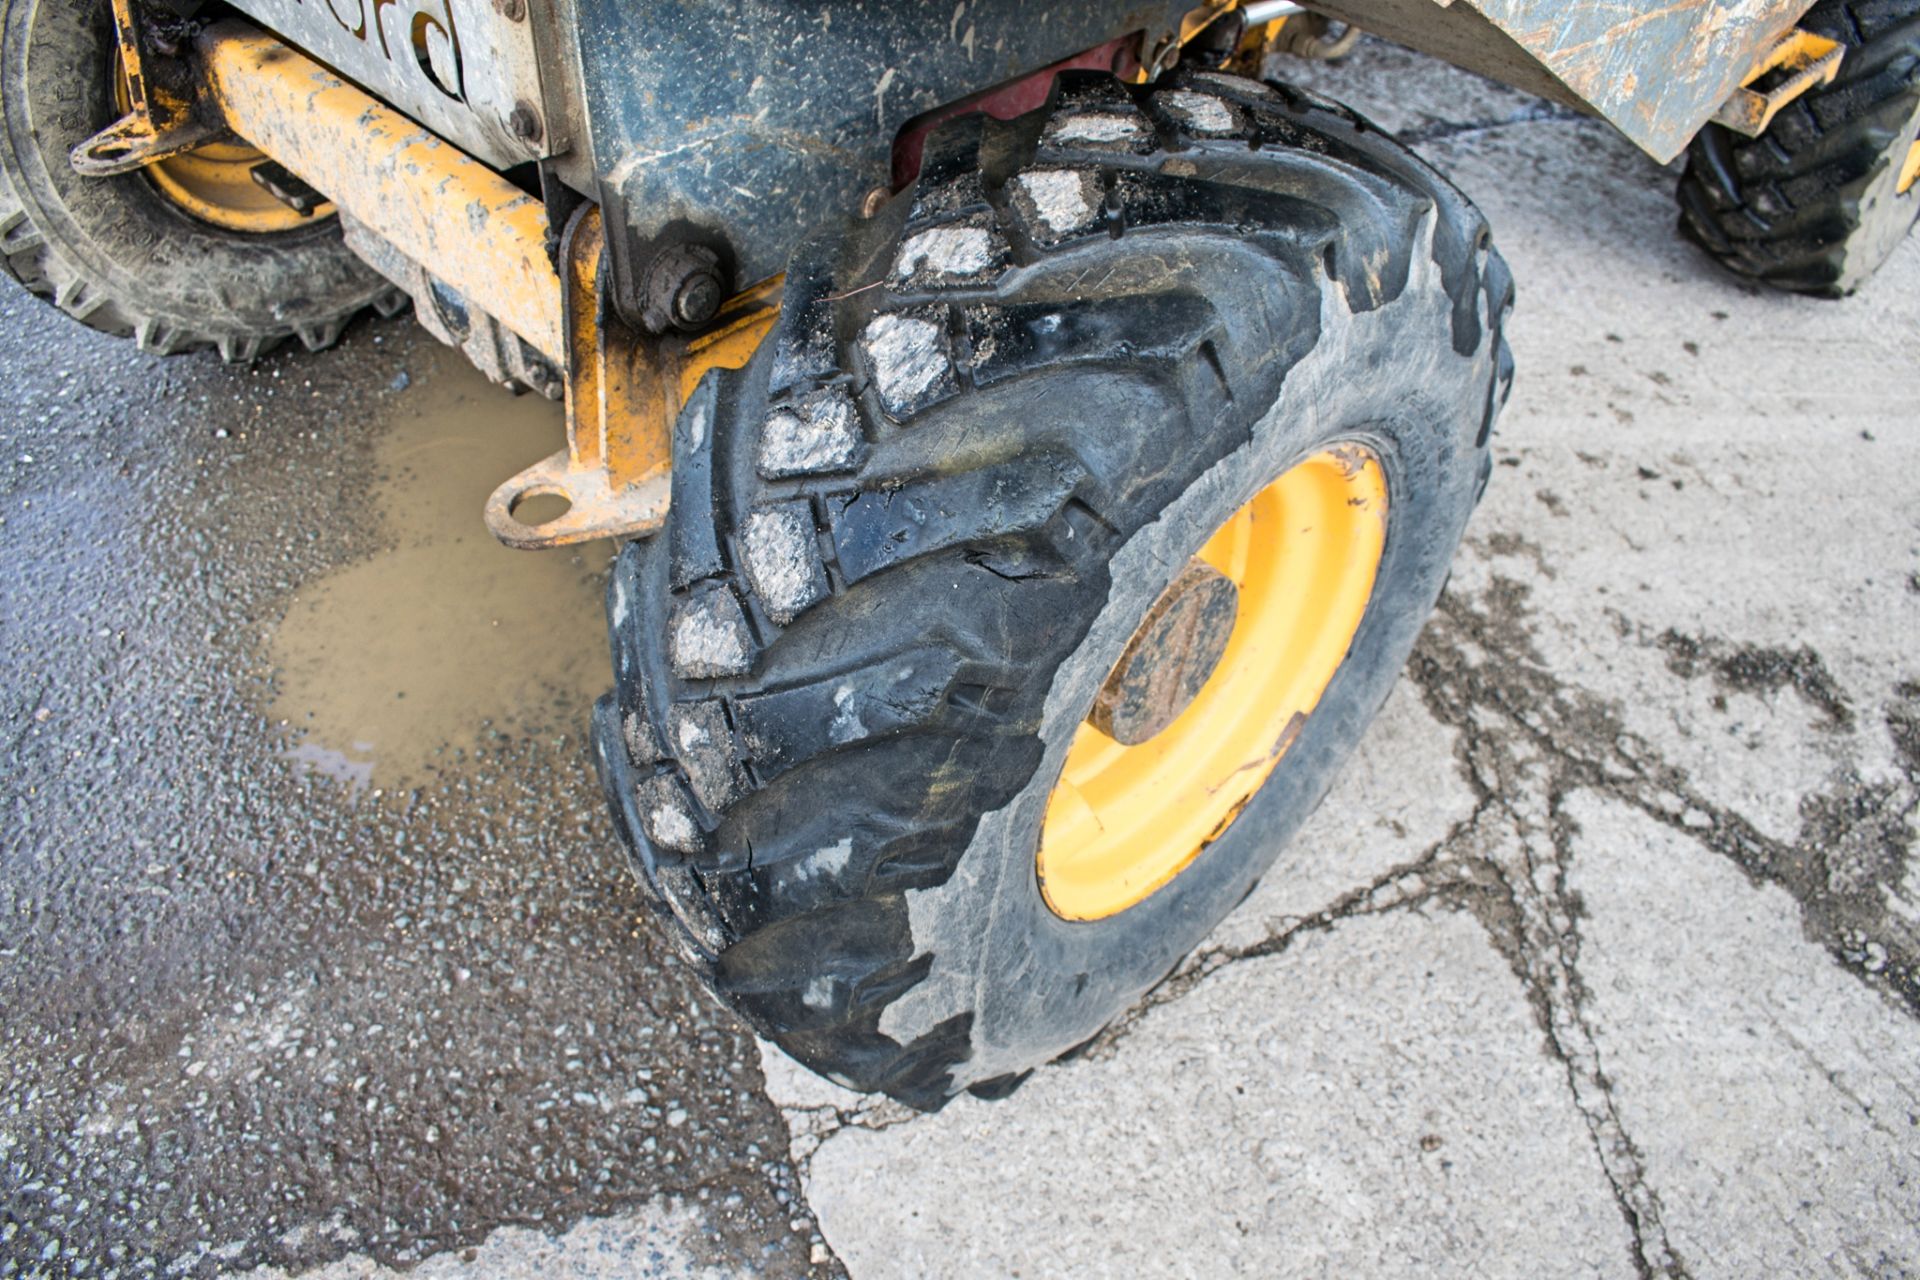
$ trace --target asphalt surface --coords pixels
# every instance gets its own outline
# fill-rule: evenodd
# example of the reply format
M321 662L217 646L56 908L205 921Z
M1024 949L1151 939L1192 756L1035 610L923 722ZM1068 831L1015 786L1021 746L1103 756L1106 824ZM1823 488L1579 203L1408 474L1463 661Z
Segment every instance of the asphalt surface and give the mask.
M284 351L243 372L206 357L153 360L9 292L0 303L0 364L8 370L0 482L0 698L6 798L0 873L0 1275L201 1275L268 1262L295 1268L353 1253L396 1264L478 1243L503 1223L549 1230L675 1196L701 1211L683 1252L803 1272L813 1246L750 1034L696 993L643 914L610 834L583 740L584 709L608 680L599 599L606 549L533 558L495 547L478 522L489 487L560 444L554 407L498 392L405 322L365 323L320 357ZM448 440L483 434L478 455Z
M415 1275L1139 1275L1920 1276L1920 879L1914 856L1920 776L1920 241L1847 304L1778 298L1728 280L1672 233L1671 177L1596 124L1371 42L1344 66L1285 69L1405 134L1484 206L1519 282L1516 392L1496 438L1496 475L1433 623L1349 773L1263 885L1180 972L1092 1046L993 1105L964 1097L934 1117L848 1094L804 1074L699 996L648 926L603 822L580 731L605 656L594 618L605 551L517 559L485 542L478 505L494 479L558 445L552 408L494 393L403 322L361 324L330 354L279 354L242 373L204 357L152 361L11 294L0 300L0 730L0 919L0 1275L213 1275L261 1266L354 1278L419 1261Z

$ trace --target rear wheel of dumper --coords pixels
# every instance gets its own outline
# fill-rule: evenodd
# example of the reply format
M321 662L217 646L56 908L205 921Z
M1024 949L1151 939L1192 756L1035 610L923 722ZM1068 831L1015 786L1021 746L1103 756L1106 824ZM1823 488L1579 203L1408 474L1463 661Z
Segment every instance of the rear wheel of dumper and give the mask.
M252 181L249 170L261 157L242 145L219 141L147 169L110 177L83 177L71 169L69 151L123 114L125 99L108 0L0 0L0 262L23 285L90 327L137 339L142 349L162 354L213 346L231 361L245 361L290 336L314 350L332 344L345 322L365 306L398 307L401 296L348 249L332 216L299 217Z
M1920 217L1920 0L1821 0L1800 24L1847 47L1835 82L1812 90L1781 112L1761 137L1751 139L1710 124L1693 143L1679 190L1682 229L1732 270L1783 289L1833 298L1851 294L1883 264Z
M780 325L745 370L709 373L677 424L671 515L662 535L622 550L609 593L617 689L596 707L596 748L620 826L684 952L724 999L800 1061L840 1082L932 1108L963 1088L990 1097L1094 1033L1165 975L1251 888L1328 788L1393 683L1436 596L1487 471L1487 438L1512 370L1500 332L1512 291L1478 213L1431 169L1349 113L1277 86L1203 73L1155 90L1067 77L1050 107L1009 124L963 118L934 135L919 180L870 221L818 232L793 258Z

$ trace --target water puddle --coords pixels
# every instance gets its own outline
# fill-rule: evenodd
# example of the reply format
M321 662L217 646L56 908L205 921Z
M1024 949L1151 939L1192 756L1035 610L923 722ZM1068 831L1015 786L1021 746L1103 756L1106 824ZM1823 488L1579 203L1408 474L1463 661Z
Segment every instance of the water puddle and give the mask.
M456 356L436 351L424 356L410 389L396 394L376 450L381 475L368 504L387 549L301 586L269 646L278 684L272 715L295 731L287 755L302 769L333 777L354 790L410 782L504 736L556 733L584 727L592 699L610 684L602 595L610 544L538 552L506 550L486 531L480 515L487 496L507 476L565 445L559 406L532 396L514 397L494 386Z

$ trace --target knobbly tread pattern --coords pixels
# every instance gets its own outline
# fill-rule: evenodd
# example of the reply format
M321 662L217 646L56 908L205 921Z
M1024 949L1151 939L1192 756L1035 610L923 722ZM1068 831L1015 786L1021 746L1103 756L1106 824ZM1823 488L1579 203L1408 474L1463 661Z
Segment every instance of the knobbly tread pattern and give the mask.
M120 337L135 336L140 321L128 317L103 288L74 271L61 269L67 265L55 258L45 238L29 218L26 208L9 192L6 175L0 171L0 263L16 282L33 294L51 302L65 313L96 329Z
M227 332L178 324L143 311L134 299L116 295L109 284L63 254L34 226L24 206L7 191L8 176L0 169L0 264L18 284L80 323L111 336L134 339L141 350L158 356L212 348L228 364L247 365L288 338L298 338L306 351L321 351L334 345L353 316L370 306L389 317L406 307L405 295L389 287L374 297L354 301L329 317L259 331Z
M1820 0L1800 25L1848 46L1834 84L1814 89L1783 110L1762 137L1749 139L1709 124L1689 147L1687 168L1678 186L1681 230L1732 271L1792 291L1836 298L1853 291L1879 262L1849 263L1849 252L1867 236L1891 246L1920 212L1920 194L1912 191L1875 209L1862 209L1862 197L1875 178L1900 159L1920 128L1920 0ZM1881 228L1865 225L1876 218L1900 219L1901 227Z
M1065 634L1020 648L1008 635L1104 591L1106 561L1127 533L1179 490L1139 446L1057 439L1009 414L984 423L951 411L954 402L992 394L1015 406L1042 381L1121 374L1171 415L1168 431L1198 440L1219 415L1256 412L1221 360L1237 344L1297 360L1316 341L1312 323L1221 317L1205 298L1173 288L1158 253L1262 252L1321 269L1354 312L1384 306L1405 288L1426 227L1453 310L1453 349L1489 363L1481 448L1513 374L1501 329L1513 286L1476 210L1437 173L1351 112L1281 86L1201 73L1141 91L1100 76L1063 77L1050 108L1010 125L962 116L932 135L920 179L870 222L813 236L790 263L782 321L748 369L710 373L676 424L673 506L666 535L622 548L608 590L616 690L595 708L595 748L620 828L689 961L727 1001L802 1061L838 1081L932 1109L953 1092L950 1068L968 1052L971 1014L958 1013L906 1045L879 1033L880 1010L920 980L903 895L946 882L982 813L1039 763L1038 705ZM1079 263L1119 284L1109 297L1061 299L1053 275Z

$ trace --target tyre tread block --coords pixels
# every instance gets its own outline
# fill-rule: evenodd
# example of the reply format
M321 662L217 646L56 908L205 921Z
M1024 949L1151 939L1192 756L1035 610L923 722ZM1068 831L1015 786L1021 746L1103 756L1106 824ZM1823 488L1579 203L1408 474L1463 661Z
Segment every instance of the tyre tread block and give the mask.
M958 474L880 484L856 494L828 500L836 560L847 581L856 583L901 563L941 550L1029 533L1045 525L1075 493L1087 473L1077 460L1067 456L1046 455Z
M1032 373L1081 364L1111 364L1179 361L1191 356L1212 326L1213 308L1207 300L1190 294L1172 293L1138 297L1038 303L982 304L965 308L966 333L972 354L970 369L975 385L985 387Z
M798 765L837 750L929 724L941 712L962 662L947 646L923 646L868 667L791 688L739 699L734 706L740 733L757 775L764 780L779 776Z
M721 575L727 567L716 522L713 457L721 379L727 371L715 369L704 375L676 418L672 440L671 509L676 515L667 523L672 588L682 591L696 582Z
M1872 193L1902 156L1920 120L1920 0L1821 0L1802 19L1801 26L1848 46L1835 82L1812 89L1781 112L1759 139L1749 139L1709 124L1689 146L1687 167L1678 187L1681 230L1731 271L1784 289L1826 297L1843 297L1862 284L1920 213L1920 194L1876 198Z

